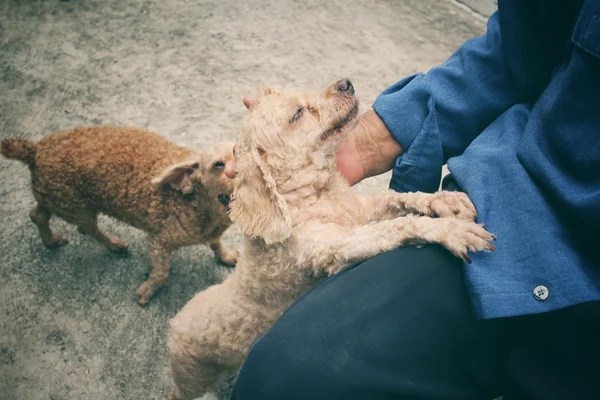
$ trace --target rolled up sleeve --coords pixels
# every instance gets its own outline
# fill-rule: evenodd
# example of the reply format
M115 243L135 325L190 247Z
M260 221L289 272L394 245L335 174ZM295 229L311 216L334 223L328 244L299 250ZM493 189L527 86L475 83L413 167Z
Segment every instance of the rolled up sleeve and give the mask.
M442 165L451 157L461 154L482 130L517 101L517 92L510 72L504 60L500 34L499 16L497 12L489 18L486 35L465 42L444 64L431 69L428 73L413 75L398 82L381 93L372 107L382 119L395 139L402 146L404 153L396 160L390 188L400 191L436 191L439 186Z

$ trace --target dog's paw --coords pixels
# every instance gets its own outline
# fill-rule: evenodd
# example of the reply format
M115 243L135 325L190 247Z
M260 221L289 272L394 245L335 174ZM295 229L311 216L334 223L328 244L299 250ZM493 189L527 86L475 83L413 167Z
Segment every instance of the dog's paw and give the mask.
M223 247L222 252L221 250L220 254L216 255L217 261L227 266L233 267L236 265L238 257L239 257L239 252L235 250L227 248L228 247Z
M171 393L169 395L168 400L181 400L181 397L180 397L177 389L173 389Z
M432 217L438 217L445 218L450 217L472 221L476 219L477 213L475 207L469 198L465 193L460 192L440 191L429 196L423 207L422 214Z
M145 306L149 301L152 297L154 295L155 291L152 287L148 282L149 281L146 281L140 285L136 291L136 293L138 296L138 302L141 306Z
M496 249L493 245L488 242L496 240L495 236L486 230L482 225L469 221L454 219L441 219L437 222L444 225L444 231L440 233L440 243L453 253L454 255L463 259L469 264L472 262L467 252L486 251L495 251Z
M127 255L129 250L128 245L126 242L118 238L114 237L110 237L110 241L108 242L106 246L111 253L122 255Z
M69 240L61 235L57 233L52 234L52 238L49 242L45 243L45 246L49 249L56 249L64 246L68 244Z

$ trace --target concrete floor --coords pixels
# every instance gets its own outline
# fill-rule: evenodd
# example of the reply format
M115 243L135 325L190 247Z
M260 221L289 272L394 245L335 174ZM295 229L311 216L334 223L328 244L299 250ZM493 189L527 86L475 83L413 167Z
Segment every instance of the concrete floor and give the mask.
M481 19L450 1L434 0L279 1L189 0L143 0L33 1L1 0L0 9L0 138L19 135L34 139L55 130L90 124L117 124L149 128L182 145L196 146L237 136L245 110L240 99L261 83L319 88L342 77L352 78L366 110L380 91L406 75L429 69L443 60L466 39L481 34L485 27ZM164 341L168 321L194 293L224 278L229 270L216 264L207 248L199 246L179 250L173 258L170 281L145 309L135 303L135 289L149 270L143 233L106 218L100 220L103 228L129 242L132 256L118 259L62 221L52 221L56 230L66 235L72 243L58 251L45 250L27 213L33 204L27 169L19 163L0 159L0 399L36 400L97 399L164 399L171 389ZM356 190L367 191L387 187L388 174L361 183ZM239 246L239 233L234 227L225 238L230 245ZM225 399L229 390L227 386L216 397Z
M486 17L490 16L497 8L497 0L456 0L463 4L472 10Z

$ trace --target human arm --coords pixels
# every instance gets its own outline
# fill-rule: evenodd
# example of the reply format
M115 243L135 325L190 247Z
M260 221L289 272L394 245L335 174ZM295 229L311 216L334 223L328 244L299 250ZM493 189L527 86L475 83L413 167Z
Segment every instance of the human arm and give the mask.
M377 174L393 168L392 187L401 191L434 191L438 189L442 166L448 158L461 154L475 137L488 125L511 106L521 102L531 102L539 95L553 65L543 63L548 57L536 44L542 41L535 30L541 23L533 11L539 4L504 1L500 3L501 11L490 18L486 35L469 40L444 63L425 74L418 74L402 80L381 93L374 104L371 117L365 114L370 120L379 117L381 123L371 123L371 128L367 129L360 123L340 147L338 165L341 172L353 184L363 178ZM501 16L507 27L501 36L500 20ZM399 146L389 146L389 135ZM509 43L500 38L508 31ZM504 54L515 55L514 60ZM389 152L380 151L389 147ZM518 34L526 35L519 39Z

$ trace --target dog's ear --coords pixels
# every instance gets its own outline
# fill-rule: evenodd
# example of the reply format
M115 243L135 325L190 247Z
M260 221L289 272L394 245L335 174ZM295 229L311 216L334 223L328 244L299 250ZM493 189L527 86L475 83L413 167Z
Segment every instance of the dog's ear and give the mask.
M166 185L168 185L184 194L190 194L193 190L193 179L198 178L200 173L199 171L200 165L198 161L192 159L171 165L162 172L162 174L152 180L152 184L159 187Z
M245 106L249 111L253 111L257 104L257 100L255 97L251 96L246 96L243 98L243 102Z
M263 97L276 92L276 89L264 87L258 87L256 96L246 96L242 99L245 106L249 111L253 111L256 107L262 98Z
M264 162L261 156L262 149L251 146L250 153L250 165L238 174L239 181L234 192L234 201L230 202L231 209L230 216L233 221L237 223L245 234L251 237L260 237L268 244L283 242L291 236L291 218L288 207L284 199L277 190L275 181L269 171L269 167Z

